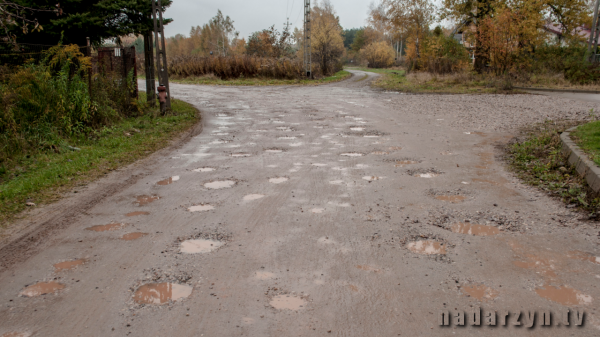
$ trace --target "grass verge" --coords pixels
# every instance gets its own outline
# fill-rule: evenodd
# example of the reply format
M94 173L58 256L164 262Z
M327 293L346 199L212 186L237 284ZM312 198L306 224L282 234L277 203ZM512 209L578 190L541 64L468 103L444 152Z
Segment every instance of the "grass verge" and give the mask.
M577 123L570 121L548 121L542 124L536 125L525 131L525 135L519 138L513 143L509 145L507 150L509 163L518 176L528 184L536 187L555 197L560 199L567 204L570 209L578 207L590 213L590 219L596 219L600 210L600 198L588 186L584 178L580 177L574 167L568 165L567 161L561 154L561 145L560 134Z
M37 205L46 204L59 199L64 192L76 186L83 185L94 180L110 171L134 162L168 145L168 141L195 124L199 117L198 111L192 105L175 99L172 103L173 112L167 116L158 116L158 109L145 108L145 114L140 117L124 119L112 126L106 126L99 130L90 138L66 140L69 145L62 146L57 152L46 152L35 155L16 158L16 165L12 168L0 167L0 228L5 226L27 207L26 203L30 202ZM145 93L140 93L140 100L143 107L146 98Z
M572 138L575 142L588 156L595 164L600 166L600 121L597 121L579 126L573 133L571 133Z
M308 79L283 80L263 78L243 78L228 80L223 80L217 77L212 76L177 78L169 78L171 82L183 84L210 85L241 86L269 86L292 85L316 85L336 82L341 81L350 77L351 73L342 70L342 71L336 73L332 76L314 80Z

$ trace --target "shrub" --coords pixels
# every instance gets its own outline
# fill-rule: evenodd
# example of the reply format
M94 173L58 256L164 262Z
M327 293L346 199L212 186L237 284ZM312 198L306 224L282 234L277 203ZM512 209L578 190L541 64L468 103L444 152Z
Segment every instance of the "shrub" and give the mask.
M428 36L423 42L421 49L420 57L418 61L420 69L426 70L432 73L439 74L446 74L458 72L468 68L470 61L469 53L458 41L451 37L447 37L441 33L436 35Z
M386 68L390 67L394 64L394 60L395 50L386 42L382 41L370 44L364 48L360 52L360 57L368 62L368 68Z

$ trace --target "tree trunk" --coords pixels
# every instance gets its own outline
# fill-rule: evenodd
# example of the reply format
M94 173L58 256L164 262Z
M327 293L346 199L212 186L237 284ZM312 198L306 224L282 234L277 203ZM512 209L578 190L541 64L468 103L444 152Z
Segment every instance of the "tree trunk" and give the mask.
M481 21L489 16L492 10L490 0L477 0L478 6L477 11L474 18L475 22L476 30L475 49L474 58L475 56L474 69L479 73L486 71L486 67L489 62L489 53L485 49L480 41L481 26L480 25Z

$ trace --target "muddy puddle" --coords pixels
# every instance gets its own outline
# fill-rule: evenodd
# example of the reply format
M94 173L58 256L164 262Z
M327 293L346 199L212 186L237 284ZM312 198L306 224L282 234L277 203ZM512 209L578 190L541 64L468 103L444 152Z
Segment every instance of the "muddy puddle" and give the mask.
M278 139L283 140L293 140L297 138L298 137L292 136L286 136L282 137L278 137Z
M600 257L595 256L591 254L580 251L570 251L567 255L569 258L578 260L591 262L595 264L600 264Z
M373 266L367 265L357 265L356 268L360 270L377 273L380 273L381 271L382 270L378 268Z
M144 206L160 199L158 196L154 196L142 195L141 196L137 196L136 199L135 203L136 203L140 206Z
M387 155L390 153L383 151L375 151L370 153L373 155Z
M309 211L312 213L319 214L324 212L326 210L323 208L314 208Z
M285 177L277 177L275 178L271 178L270 177L269 182L275 184L279 184L288 181L289 179Z
M441 243L437 241L431 240L420 240L422 241L411 242L407 244L407 248L411 251L418 254L429 255L446 255L446 250L445 246Z
M147 212L141 211L135 211L137 212L132 212L125 215L128 217L134 217L144 215L148 215L151 213Z
M328 165L327 164L317 163L313 163L312 166L320 167L324 167Z
M415 175L416 177L425 178L433 178L438 176L440 174L432 173L420 173Z
M34 297L49 294L55 293L61 290L65 289L65 285L55 282L41 282L27 287L21 291L20 295L28 297Z
M178 176L174 176L169 178L158 182L157 185L164 186L169 185L179 180L181 178Z
M55 272L68 271L73 270L82 265L86 263L88 261L85 259L75 259L77 260L66 261L54 264Z
M364 180L369 181L375 181L383 179L385 177L369 176L365 176L361 178Z
M335 185L340 185L344 183L344 181L342 180L336 180L332 181L329 181L330 184Z
M536 288L536 292L539 296L557 303L567 306L582 305L586 305L592 303L592 297L584 294L575 289L571 288L567 286L563 286L557 287L549 285L545 285L542 287Z
M30 337L31 335L31 333L27 332L9 332L0 336L1 337Z
M127 224L119 223L110 223L112 224L102 225L98 225L87 228L86 229L86 230L98 232L113 231L122 229Z
M283 151L284 150L276 149L268 149L270 150L265 150L265 153L282 153Z
M352 152L350 153L344 153L340 154L340 156L355 157L360 157L365 155L362 153Z
M462 234L472 235L479 236L487 236L500 234L501 232L497 227L482 225L466 223L454 223L451 228L452 232Z
M207 204L200 204L202 205L197 205L189 207L188 210L190 212L204 212L212 210L216 209L215 208L214 206Z
M217 181L206 183L203 185L207 188L212 189L220 189L229 188L233 187L236 183L235 181L230 180L227 180L223 181Z
M204 168L199 168L192 170L195 172L211 172L216 170L215 168L207 167L202 167Z
M215 250L225 244L219 241L213 240L198 239L194 240L187 240L182 242L180 246L181 253L191 254L195 254L208 253Z
M291 310L296 311L301 309L305 307L307 302L304 299L290 295L279 295L271 298L270 305L274 308L280 310Z
M174 283L157 283L155 284L147 284L142 286L137 289L134 295L134 301L139 304L162 304L167 303L170 301L177 301L189 297L193 291L193 287Z
M244 153L235 153L230 155L232 156L230 157L238 157L236 158L245 157L250 157L251 155L252 154Z
M134 233L129 233L122 236L121 239L122 240L127 241L131 241L139 239L148 235L147 233L137 232L132 232Z
M243 200L246 201L251 201L260 199L264 197L265 197L265 195L259 194L251 194L243 197Z
M461 287L462 292L478 300L491 300L495 299L499 295L498 291L484 285L469 285Z
M466 198L465 196L455 195L439 195L441 196L436 196L436 199L439 200L454 203L458 203L462 202L467 199Z
M402 150L402 147L395 146L393 147L389 147L388 150L393 151L398 151Z
M350 129L350 130L355 131L363 131L366 129L362 127L353 127L351 128Z

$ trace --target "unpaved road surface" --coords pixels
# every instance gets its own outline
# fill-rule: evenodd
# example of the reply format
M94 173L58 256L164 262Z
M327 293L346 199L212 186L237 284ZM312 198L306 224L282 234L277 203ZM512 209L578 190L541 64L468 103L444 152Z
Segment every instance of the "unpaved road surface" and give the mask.
M158 154L141 163L113 174L46 209L56 213L59 206L72 211L78 200L86 200L108 181L124 184L119 190L86 207L82 214L64 220L43 238L33 237L29 248L26 231L44 225L44 208L15 237L22 245L4 243L0 251L0 336L499 336L599 336L600 271L599 230L593 222L534 189L522 185L505 167L499 147L511 139L519 126L552 118L585 119L596 103L533 95L485 96L405 95L371 90L368 85L376 75L354 71L355 77L341 83L312 87L207 87L173 84L173 96L194 103L203 113L204 130L179 148ZM481 306L483 325L488 312L496 311L497 325L503 324L502 311L510 312L506 326L457 326L439 327L439 312L469 312ZM542 311L552 312L552 327L539 327ZM558 325L566 308L571 308L571 326ZM528 330L526 312L537 312L535 328ZM585 313L583 326L576 326L575 310ZM519 311L521 326L515 325Z

